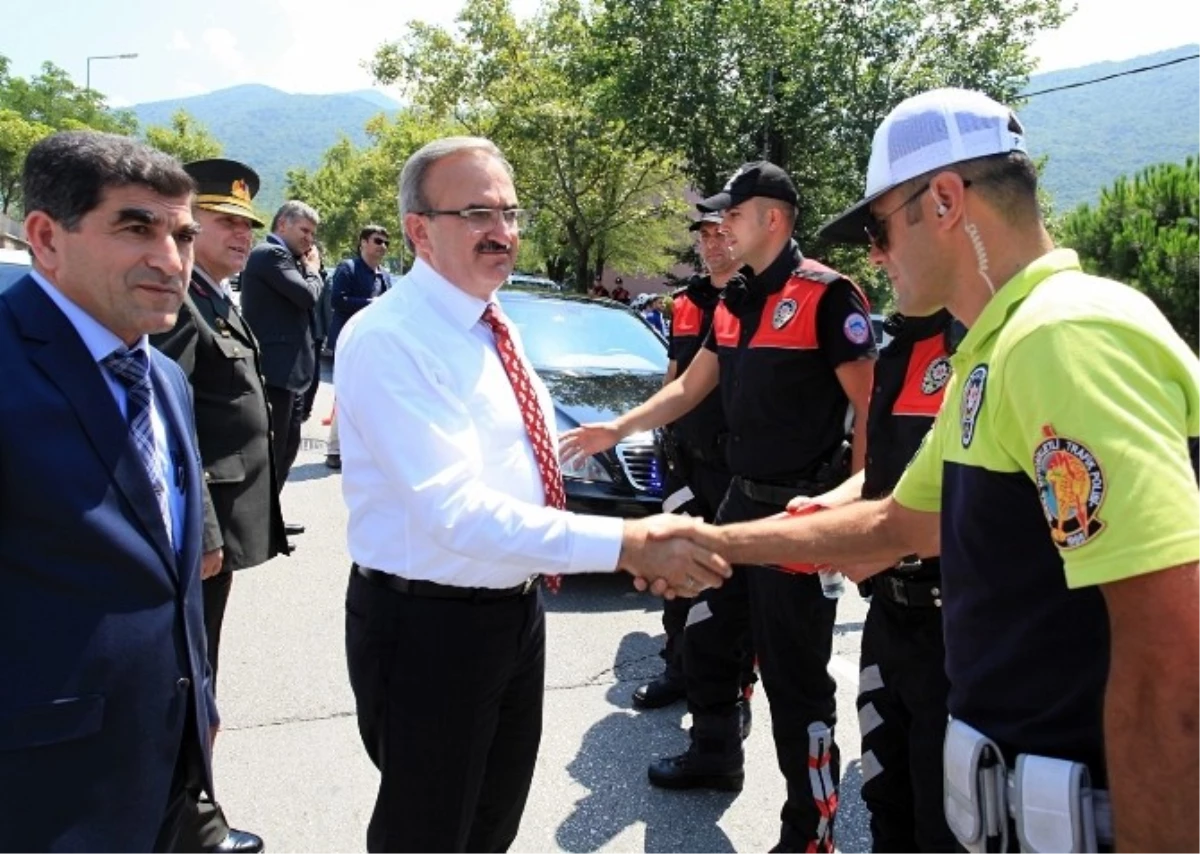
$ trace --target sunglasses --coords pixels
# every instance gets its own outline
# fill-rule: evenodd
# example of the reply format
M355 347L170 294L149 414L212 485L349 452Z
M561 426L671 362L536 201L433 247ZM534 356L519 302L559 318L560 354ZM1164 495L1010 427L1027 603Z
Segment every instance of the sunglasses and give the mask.
M371 242L376 245L386 248L389 246L389 241L384 238L376 236L376 237L371 238Z
M887 213L879 216L869 213L864 223L864 230L869 241L879 252L886 252L889 246L887 222L892 216L909 206L931 188L931 183L926 183L901 203ZM971 186L971 180L963 180L964 189Z

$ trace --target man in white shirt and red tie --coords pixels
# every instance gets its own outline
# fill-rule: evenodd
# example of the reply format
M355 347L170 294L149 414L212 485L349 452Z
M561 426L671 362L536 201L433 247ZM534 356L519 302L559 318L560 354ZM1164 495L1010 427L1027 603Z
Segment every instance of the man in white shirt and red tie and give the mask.
M363 744L382 777L366 838L369 851L504 851L515 838L530 786L541 734L546 634L538 578L623 569L657 593L691 596L729 576L729 568L719 556L679 541L650 538L681 524L670 516L634 522L566 513L549 394L524 357L518 334L495 303L495 294L514 267L522 219L508 163L495 145L485 139L458 137L428 143L407 161L400 176L400 203L406 239L418 259L398 286L352 319L340 337L335 371L351 566L345 642Z

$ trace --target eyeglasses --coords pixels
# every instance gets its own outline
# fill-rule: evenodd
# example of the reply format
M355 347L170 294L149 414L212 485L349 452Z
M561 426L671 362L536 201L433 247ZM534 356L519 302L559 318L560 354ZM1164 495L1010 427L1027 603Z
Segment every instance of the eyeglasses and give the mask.
M469 229L476 233L482 233L493 229L502 221L505 226L519 230L525 228L529 221L529 211L518 208L469 208L456 210L429 210L417 212L419 215L431 217L442 216L456 216L462 218L467 224Z
M930 189L931 183L926 183L903 202L884 215L878 216L869 213L864 223L864 230L870 242L878 251L883 252L887 251L889 244L887 228L887 220L901 210L906 208ZM964 189L972 185L970 180L963 180Z
M389 241L384 238L376 236L371 239L371 242L376 245L386 248L389 246Z

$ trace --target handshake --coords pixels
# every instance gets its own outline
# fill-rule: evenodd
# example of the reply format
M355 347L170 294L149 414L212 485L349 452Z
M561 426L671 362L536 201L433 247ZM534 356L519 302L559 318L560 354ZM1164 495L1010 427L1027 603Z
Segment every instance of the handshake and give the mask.
M632 574L636 588L670 599L677 597L695 597L707 588L720 586L732 573L732 567L714 548L717 530L692 517L665 514L638 520L627 520L624 524L624 532L618 568Z

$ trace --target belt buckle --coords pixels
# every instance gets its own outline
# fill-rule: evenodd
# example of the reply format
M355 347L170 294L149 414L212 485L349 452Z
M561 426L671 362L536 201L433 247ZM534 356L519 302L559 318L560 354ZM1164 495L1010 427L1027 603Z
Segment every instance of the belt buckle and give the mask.
M529 576L524 582L521 588L521 595L525 596L534 588L541 576L535 574Z

